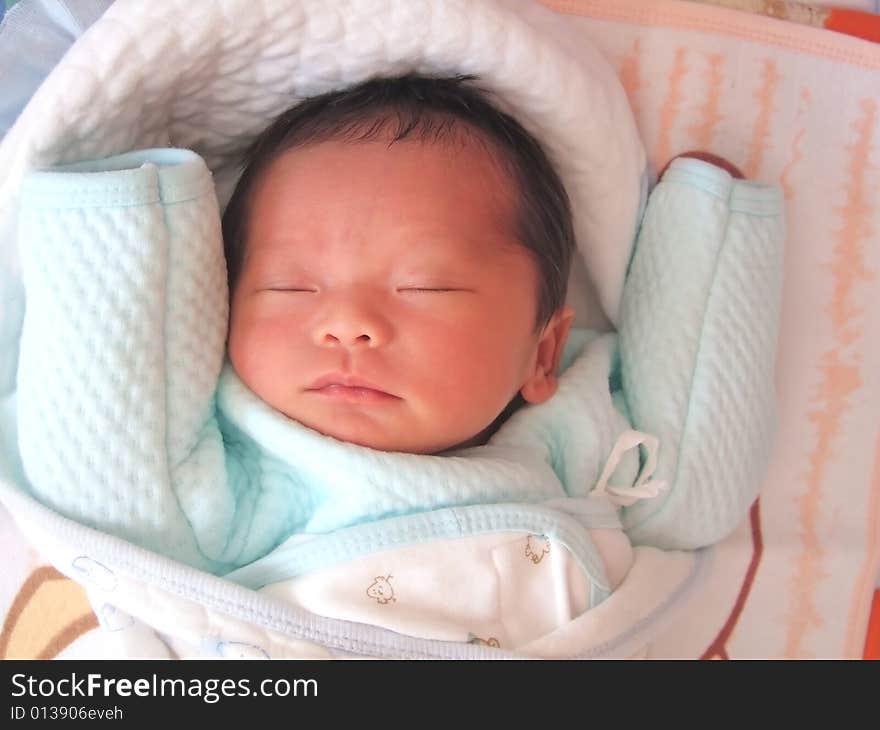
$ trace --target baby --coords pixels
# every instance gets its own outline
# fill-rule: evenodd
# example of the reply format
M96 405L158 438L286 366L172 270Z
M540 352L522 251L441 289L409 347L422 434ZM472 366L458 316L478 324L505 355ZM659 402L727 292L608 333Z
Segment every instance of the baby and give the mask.
M544 403L556 390L559 361L573 315L564 298L574 239L565 188L539 145L512 117L497 110L465 80L409 77L369 81L354 88L315 97L283 114L253 144L247 165L223 218L231 297L228 357L241 380L270 406L324 435L376 449L428 454L483 443L518 403Z
M564 299L575 238L567 194L542 148L513 118L497 110L465 79L410 77L376 80L307 100L280 116L256 141L223 217L224 271L216 200L207 167L195 153L153 149L33 174L23 189L23 273L28 299L19 372L20 447L25 470L36 495L61 513L254 589L264 587L317 614L372 624L419 636L463 641L472 636L519 647L600 603L625 576L634 557L608 486L611 475L630 498L653 496L635 448L644 442L610 388L616 348L614 336L570 330L573 316ZM76 286L84 271L92 271L88 298ZM230 292L227 334L224 272Z

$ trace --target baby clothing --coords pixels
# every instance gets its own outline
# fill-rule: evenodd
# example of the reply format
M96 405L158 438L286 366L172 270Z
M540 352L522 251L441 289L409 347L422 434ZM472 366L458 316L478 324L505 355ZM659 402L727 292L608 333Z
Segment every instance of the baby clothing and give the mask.
M546 403L521 409L484 445L437 457L388 453L335 441L282 416L252 394L224 361L228 304L218 209L210 173L196 153L163 148L30 173L23 184L19 236L27 300L18 373L19 446L29 486L42 502L78 521L250 587L270 591L320 614L377 624L415 635L516 647L546 633L602 601L625 576L633 555L617 509L655 500L664 485L657 480L658 443L630 423L630 406L651 402L634 382L626 392L623 385L635 370L619 360L617 335L576 332L566 349L558 393ZM714 527L739 519L737 503ZM642 327L659 329L647 311ZM716 195L695 186L688 195ZM667 468L681 476L674 458Z

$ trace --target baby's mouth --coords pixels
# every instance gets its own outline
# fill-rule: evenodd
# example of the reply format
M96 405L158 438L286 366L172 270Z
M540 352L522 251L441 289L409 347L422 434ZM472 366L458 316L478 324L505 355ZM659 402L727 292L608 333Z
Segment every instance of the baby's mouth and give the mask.
M387 392L368 381L357 376L333 373L320 377L305 389L305 393L312 393L331 400L361 403L386 403L401 400L398 396Z

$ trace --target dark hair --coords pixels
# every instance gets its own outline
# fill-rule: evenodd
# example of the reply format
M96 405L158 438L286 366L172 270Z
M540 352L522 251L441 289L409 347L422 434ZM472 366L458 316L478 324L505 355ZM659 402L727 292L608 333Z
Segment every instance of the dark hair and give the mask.
M244 169L222 218L230 291L234 286L243 261L251 193L254 185L277 157L293 147L329 140L366 141L387 136L390 144L410 138L430 143L459 139L463 132L489 145L514 182L519 195L515 235L532 255L539 270L537 325L542 327L564 302L572 253L575 245L570 203L562 183L539 143L511 116L495 108L481 91L469 84L474 77L431 78L414 74L399 77L372 79L345 90L335 91L308 98L282 113L254 141L244 154Z

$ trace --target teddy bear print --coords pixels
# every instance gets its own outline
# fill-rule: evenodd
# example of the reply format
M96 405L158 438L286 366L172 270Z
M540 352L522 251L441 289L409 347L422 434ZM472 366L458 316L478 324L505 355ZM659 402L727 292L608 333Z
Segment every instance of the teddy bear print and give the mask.
M500 643L498 639L494 637L490 637L487 639L483 639L472 634L468 634L468 643L476 645L488 646L495 648L500 648Z
M366 592L369 597L375 599L379 604L384 605L396 601L394 594L393 588L390 583L392 577L390 574L386 576L379 576L375 577L374 582L368 587Z
M543 535L528 535L525 550L525 556L531 560L533 564L537 564L541 562L545 554L549 553L550 549L550 542L549 538Z

